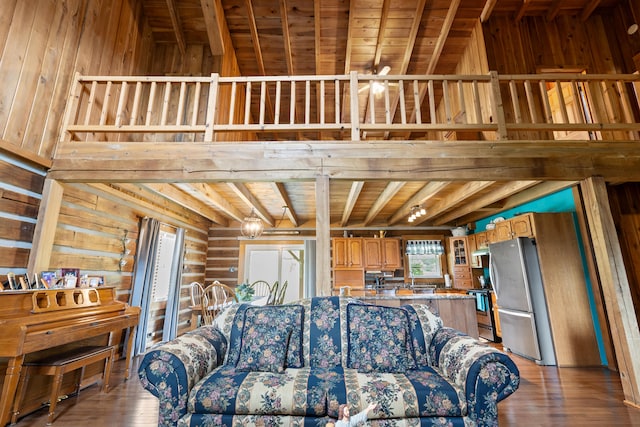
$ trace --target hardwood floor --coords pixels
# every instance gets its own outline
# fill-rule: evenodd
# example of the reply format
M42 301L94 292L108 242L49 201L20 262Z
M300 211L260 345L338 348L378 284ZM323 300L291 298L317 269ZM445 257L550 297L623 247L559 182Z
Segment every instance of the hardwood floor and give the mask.
M521 385L517 392L499 404L499 426L582 426L640 426L640 410L624 405L621 385L617 374L598 368L568 368L540 367L525 359L512 355L521 372ZM138 380L135 366L130 380L124 382L124 361L117 361L111 376L112 389L108 394L101 393L99 385L94 385L83 390L78 399L72 397L59 403L54 427L102 427L110 426L149 427L157 425L158 400L142 388ZM45 426L47 417L47 408L43 408L17 421L16 427Z

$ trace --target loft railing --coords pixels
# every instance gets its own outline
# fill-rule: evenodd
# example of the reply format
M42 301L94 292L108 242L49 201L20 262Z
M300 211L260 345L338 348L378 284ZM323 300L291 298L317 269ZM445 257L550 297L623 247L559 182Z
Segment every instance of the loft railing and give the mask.
M334 139L355 141L365 139L431 139L548 140L637 139L640 128L639 75L538 74L534 75L499 75L494 72L484 75L421 75L386 76L366 75L353 72L348 75L320 76L221 77L215 73L208 77L86 76L76 75L65 115L62 141L150 141L204 142L261 139Z

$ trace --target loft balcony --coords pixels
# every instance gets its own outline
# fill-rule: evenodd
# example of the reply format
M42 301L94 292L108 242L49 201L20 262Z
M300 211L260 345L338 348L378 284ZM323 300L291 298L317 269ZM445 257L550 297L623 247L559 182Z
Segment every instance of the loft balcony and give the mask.
M65 179L89 179L102 171L129 171L140 179L232 178L230 172L224 176L210 174L216 170L242 170L248 159L263 163L252 169L271 177L283 169L283 163L316 156L324 158L355 156L342 150L359 150L362 156L376 156L391 163L411 159L424 159L489 157L494 160L482 165L485 169L500 165L507 157L530 158L540 157L558 167L570 157L578 162L573 173L545 172L539 178L530 173L508 178L576 179L593 174L615 176L616 163L605 160L595 166L593 159L606 155L635 154L640 130L639 75L614 74L610 75L567 74L503 75L492 72L485 75L366 75L353 72L349 75L222 77L216 74L206 77L106 76L77 76L71 90L52 174L65 170ZM155 160L155 170L180 171L170 178L146 175L139 171ZM319 163L309 162L297 176L303 178L318 173ZM213 165L211 157L224 160L227 155L229 162ZM184 171L190 169L207 171L200 175ZM344 164L330 166L325 162L336 173ZM78 163L79 158L84 160L82 173ZM237 142L243 142L242 150L238 150ZM217 150L225 146L223 156Z

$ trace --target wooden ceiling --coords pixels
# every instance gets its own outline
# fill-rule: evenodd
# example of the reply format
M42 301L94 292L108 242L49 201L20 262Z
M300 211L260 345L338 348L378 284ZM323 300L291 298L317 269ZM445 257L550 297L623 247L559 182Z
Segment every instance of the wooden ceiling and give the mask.
M618 0L281 0L142 0L145 18L151 27L155 42L177 44L183 53L190 44L208 44L215 55L223 52L215 19L224 19L230 34L241 75L324 75L347 74L351 71L376 74L388 66L390 74L452 74L479 18L484 21L499 14L518 21L526 16L544 16L549 20L566 13L586 19L599 8L613 7ZM381 181L330 181L330 210L332 228L380 227L405 227L411 205L424 204L429 214L413 226L453 226L470 222L568 186L570 182L527 182L461 181L431 182L425 181L391 182ZM312 227L315 220L315 182L280 182L209 183L142 186L144 190L169 197L224 226L240 220L254 208L270 226Z

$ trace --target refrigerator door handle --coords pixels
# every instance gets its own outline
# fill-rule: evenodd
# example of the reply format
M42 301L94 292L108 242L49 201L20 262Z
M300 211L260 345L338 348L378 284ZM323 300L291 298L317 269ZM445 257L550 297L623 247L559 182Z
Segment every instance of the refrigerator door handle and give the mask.
M489 279L490 283L494 290L496 294L496 299L497 297L498 299L499 295L498 285L496 281L494 281L493 267L492 258L491 252L489 252Z

